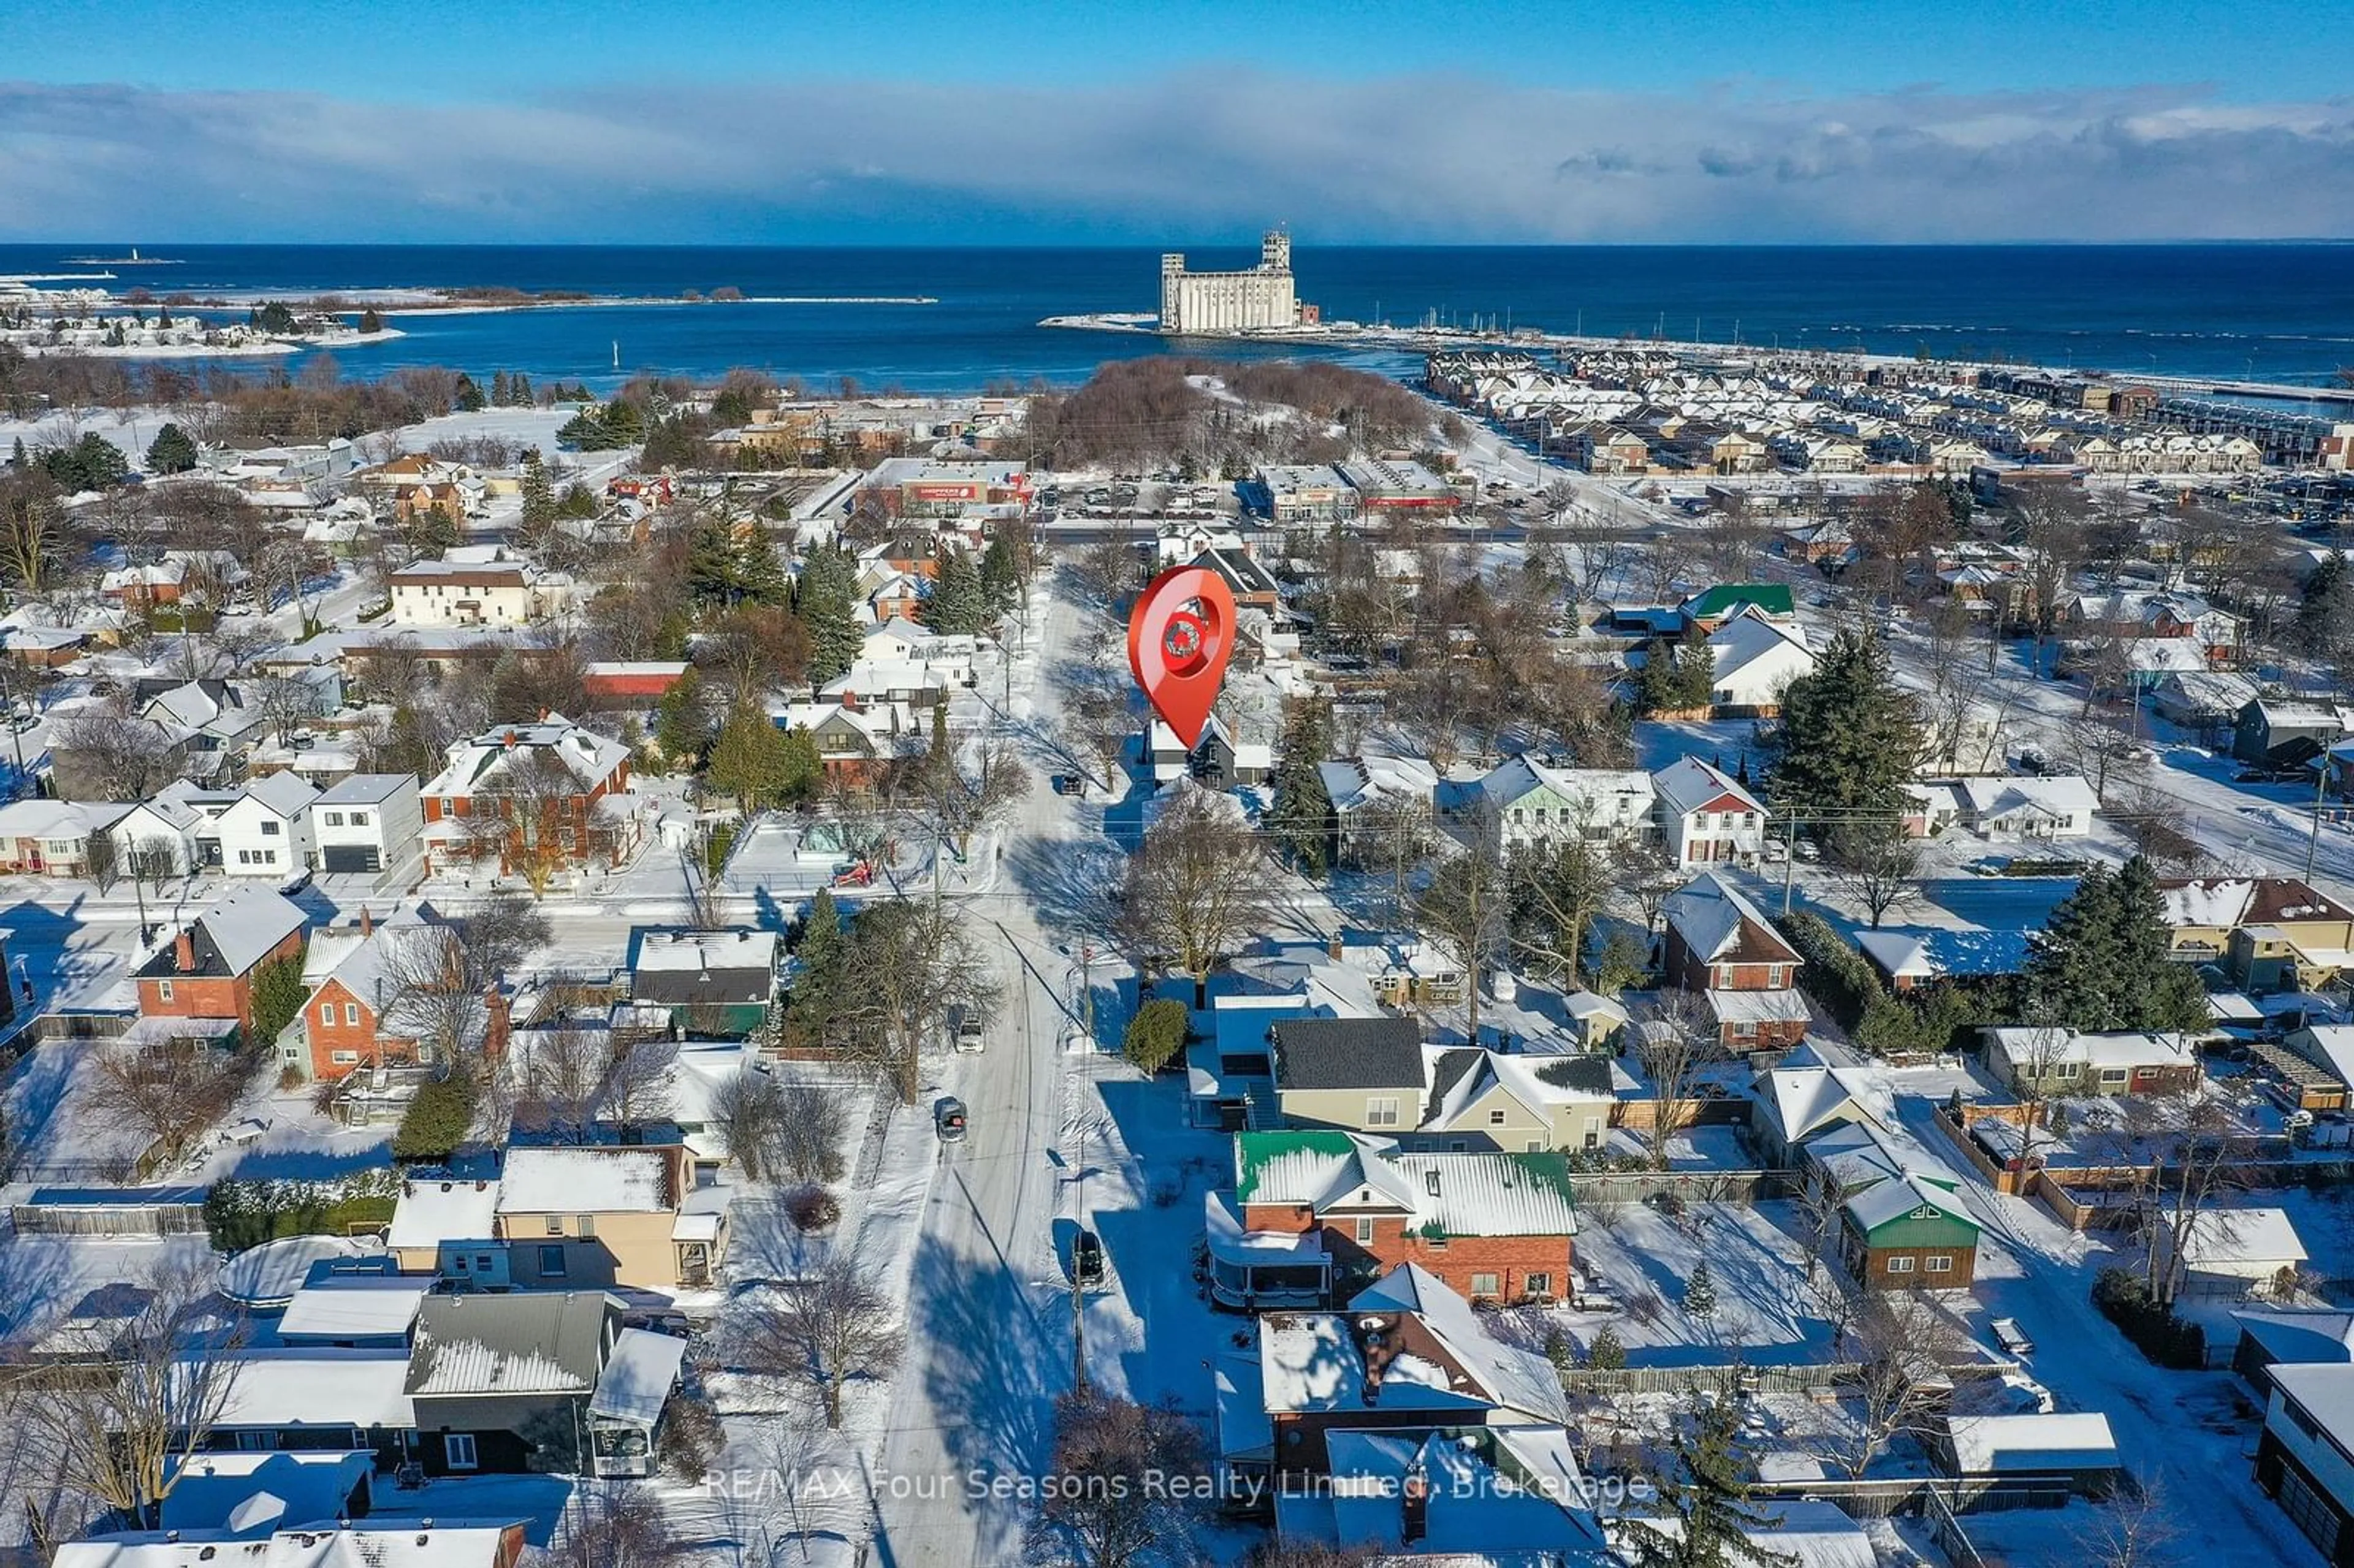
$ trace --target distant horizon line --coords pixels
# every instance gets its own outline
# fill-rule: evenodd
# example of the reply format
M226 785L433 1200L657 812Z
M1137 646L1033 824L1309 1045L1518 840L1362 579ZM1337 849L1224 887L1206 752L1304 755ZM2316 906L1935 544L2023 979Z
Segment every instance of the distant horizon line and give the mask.
M0 249L37 249L93 248L111 245L156 252L142 260L171 260L165 252L174 247L206 249L447 249L472 250L562 249L621 251L767 250L1158 251L1189 248L1246 249L1257 241L1256 235L1234 238L1066 242L1021 241L722 240L657 243L588 240L392 240L354 239L149 240L0 238ZM1295 245L1311 250L1702 250L1706 249L1950 250L2052 249L2140 249L2337 247L2354 245L2354 236L2115 239L2026 238L1970 240L1753 239L1725 240L1301 241L1294 235Z

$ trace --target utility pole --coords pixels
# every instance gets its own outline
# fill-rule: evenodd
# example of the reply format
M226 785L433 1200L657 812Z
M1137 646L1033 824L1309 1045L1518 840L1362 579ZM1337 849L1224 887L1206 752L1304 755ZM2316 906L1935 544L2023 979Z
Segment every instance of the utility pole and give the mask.
M1794 890L1795 850L1795 830L1797 819L1793 813L1786 816L1785 822L1786 834L1785 885L1783 892L1782 914L1786 916L1791 914Z
M2305 862L2303 879L2309 887L2315 873L2322 810L2328 781L2328 752L2325 751L2317 760L2317 783L2310 826L2307 852Z
M1077 1238L1075 1232L1070 1273L1074 1340L1073 1351L1074 1392L1084 1396L1088 1386L1085 1355L1084 1334L1083 1295ZM1085 1130L1083 1126L1078 1132L1076 1167L1076 1211L1081 1229L1086 1229L1087 1211L1084 1199L1085 1164Z
M1091 1049L1095 1036L1095 1012L1092 991L1091 973L1093 948L1091 943L1083 942L1080 950L1082 968L1082 1006L1084 1024Z

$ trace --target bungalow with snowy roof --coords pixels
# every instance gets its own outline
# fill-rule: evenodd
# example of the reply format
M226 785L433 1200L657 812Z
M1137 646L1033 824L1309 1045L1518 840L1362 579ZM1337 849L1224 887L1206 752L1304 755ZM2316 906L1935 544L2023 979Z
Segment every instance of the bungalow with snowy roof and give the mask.
M2231 671L2170 672L2160 678L2151 691L2151 706L2158 716L2185 728L2211 743L2233 729L2238 714L2260 696L2261 688L2252 677Z
M597 863L620 865L633 854L642 833L642 815L629 790L630 748L552 713L535 723L501 726L449 747L447 766L422 788L428 874L493 862L501 873Z
M1504 853L1550 839L1576 838L1595 842L1647 837L1654 829L1656 797L1651 776L1640 769L1558 768L1521 755L1504 762L1480 779L1479 806L1484 824Z
M1234 1211L1245 1233L1318 1237L1341 1277L1415 1262L1472 1298L1503 1301L1553 1299L1568 1292L1576 1220L1566 1157L1557 1153L1408 1153L1394 1140L1338 1130L1235 1133Z
M1662 912L1667 925L1662 967L1670 984L1702 996L1725 1049L1743 1052L1789 1046L1805 1037L1812 1013L1796 981L1804 960L1751 900L1722 874L1710 871L1668 897Z
M32 798L0 804L0 874L80 878L89 876L96 862L122 865L112 856L111 829L131 809L116 803L78 802ZM92 842L101 844L93 858Z
M1852 933L1857 950L1883 976L1892 990L1900 992L1949 979L1998 977L2022 973L2032 933L2021 930L1990 930L1977 928L1883 927Z
M410 1364L407 1347L344 1348L306 1345L241 1350L229 1354L217 1414L207 1436L205 1450L370 1450L405 1459L409 1452L416 1423L412 1405L405 1389Z
M725 1255L727 1240L725 1189L697 1189L693 1157L684 1144L591 1143L559 1147L525 1146L510 1149L497 1189L497 1235L507 1244L509 1270L518 1287L542 1288L594 1286L668 1291L710 1285Z
M1587 1499L1589 1485L1576 1457L1581 1443L1557 1424L1422 1429L1342 1428L1327 1434L1327 1478L1324 1483L1278 1491L1274 1501L1278 1540L1335 1543L1344 1552L1371 1552L1370 1561L1544 1564L1548 1568L1608 1568L1621 1562Z
M2158 885L2170 938L2169 956L2179 961L2219 965L2236 986L2255 992L2312 989L2354 965L2354 911L2295 878L2283 877L2161 879Z
M1463 1296L1428 1270L1407 1263L1349 1298L1346 1311L1274 1312L1260 1316L1257 1348L1223 1358L1217 1370L1219 1461L1227 1475L1280 1487L1314 1481L1331 1473L1331 1440L1339 1434L1561 1425L1568 1412L1559 1376L1541 1353L1497 1340Z
M526 1548L526 1522L517 1519L408 1518L385 1513L364 1519L355 1504L317 1512L289 1509L273 1489L283 1487L283 1472L312 1459L335 1464L364 1456L270 1453L208 1457L199 1462L208 1474L216 1465L256 1463L280 1471L259 1480L239 1477L253 1506L235 1509L229 1523L189 1529L172 1524L171 1499L166 1500L164 1530L94 1535L58 1545L53 1568L516 1568ZM172 1494L200 1489L183 1483Z
M2087 836L2100 800L2089 783L2079 776L2063 775L2044 777L1967 777L1952 781L1961 803L1961 824L1988 840L2043 840Z
M1763 851L1768 815L1766 806L1734 777L1714 765L1688 757L1652 775L1661 841L1673 865L1690 866L1725 863L1754 863Z
M2172 1032L2129 1032L2086 1033L2055 1026L1995 1026L1983 1029L1986 1066L1998 1081L2020 1093L2041 1098L2091 1095L2137 1096L2181 1094L2197 1087L2202 1075L2199 1059L2187 1036Z
M2061 635L2071 638L2106 637L2130 641L2143 639L2186 640L2200 650L2209 663L2222 665L2237 660L2244 627L2243 618L2219 609L2196 595L2176 591L2124 588L2070 595L2059 604Z

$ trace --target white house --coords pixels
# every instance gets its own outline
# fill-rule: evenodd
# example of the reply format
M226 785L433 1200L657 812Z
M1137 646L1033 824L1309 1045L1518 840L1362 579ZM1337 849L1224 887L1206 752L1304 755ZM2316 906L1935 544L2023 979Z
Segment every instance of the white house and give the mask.
M1719 627L1707 640L1713 661L1712 706L1720 715L1768 716L1779 711L1784 692L1791 681L1813 673L1816 662L1802 627L1791 622L1772 620L1752 604Z
M1672 863L1679 865L1755 861L1761 853L1767 831L1767 810L1749 790L1718 767L1688 757L1652 776L1659 831Z
M391 621L396 625L432 627L523 625L570 610L575 599L573 580L561 573L543 573L527 562L509 557L501 546L452 548L442 559L419 561L390 574Z
M2155 1240L2160 1254L2176 1274L2179 1298L2234 1299L2284 1296L2294 1292L2296 1271L2309 1255L2286 1212L2275 1207L2203 1210L2190 1219L2178 1259L2173 1259L2172 1228L2161 1226Z
M283 877L312 864L313 842L309 812L320 791L292 772L269 774L249 782L214 824L219 841L223 870L231 874Z
M2099 800L2088 781L2077 776L2034 778L1992 777L1966 778L1954 782L1962 804L1961 823L1988 839L2048 839L2087 835Z
M1646 835L1651 831L1656 798L1651 776L1642 770L1555 768L1522 756L1505 761L1484 778L1480 785L1485 809L1500 844L1506 851L1550 838L1575 836L1598 842Z
M312 803L310 821L322 871L376 873L414 858L422 841L423 821L420 787L414 774L355 774L333 785Z

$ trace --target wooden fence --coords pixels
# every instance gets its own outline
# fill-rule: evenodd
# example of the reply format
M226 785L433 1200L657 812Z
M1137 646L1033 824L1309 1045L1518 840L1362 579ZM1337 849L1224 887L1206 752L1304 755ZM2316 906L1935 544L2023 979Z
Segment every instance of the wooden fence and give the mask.
M1794 1195L1801 1187L1797 1171L1761 1169L1742 1171L1635 1171L1573 1174L1570 1181L1575 1200L1581 1207L1601 1204L1644 1202L1669 1196L1684 1202L1723 1202L1746 1206L1763 1201Z

